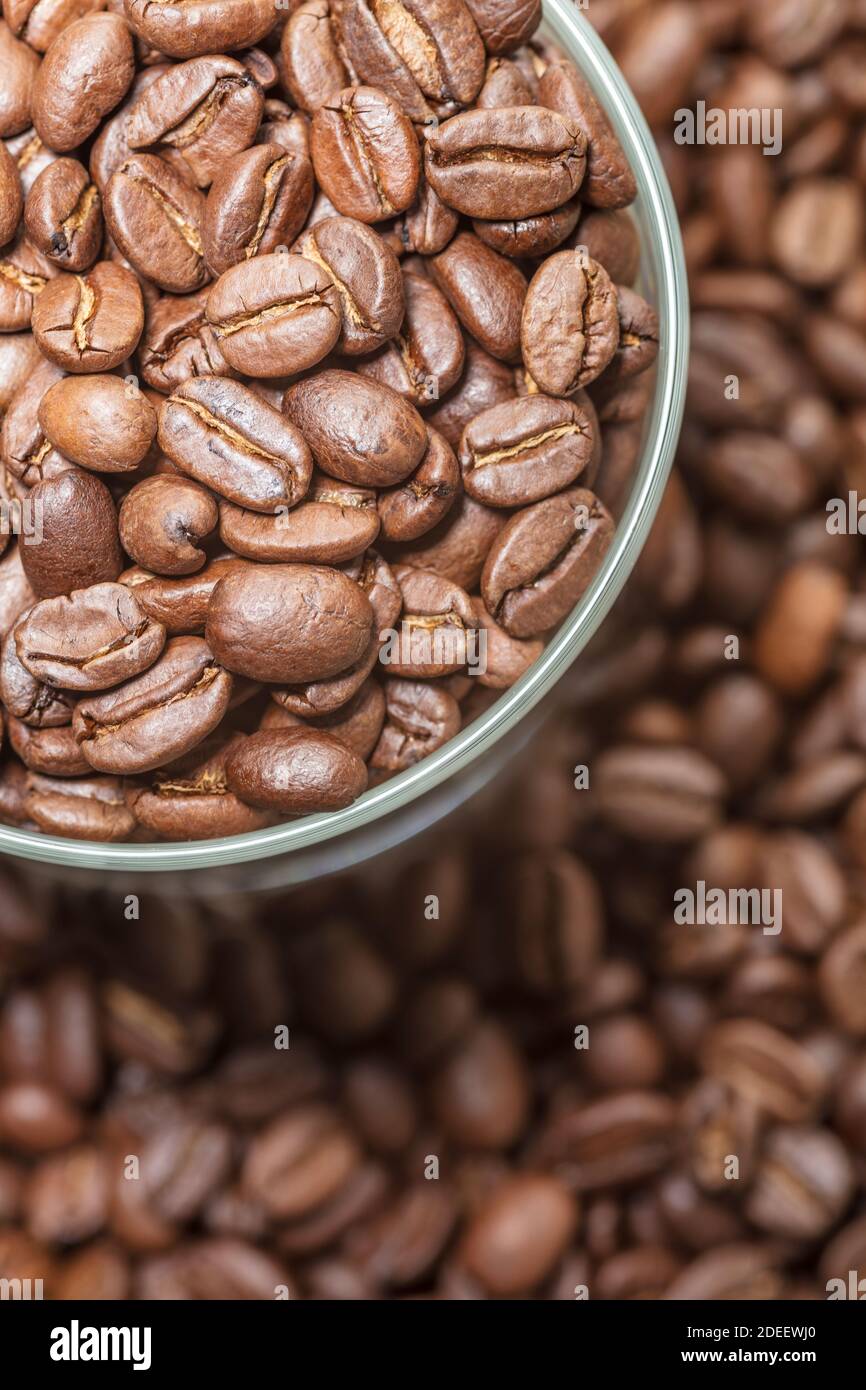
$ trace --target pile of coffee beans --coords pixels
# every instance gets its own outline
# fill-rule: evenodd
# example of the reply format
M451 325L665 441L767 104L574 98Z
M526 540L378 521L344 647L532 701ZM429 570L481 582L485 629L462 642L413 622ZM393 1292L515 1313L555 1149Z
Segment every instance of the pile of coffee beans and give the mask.
M5 4L0 29L0 505L5 556L0 564L0 689L8 748L0 772L0 820L29 829L92 840L194 839L241 833L309 812L336 810L443 745L524 673L595 575L613 536L615 506L636 460L658 343L657 314L633 288L641 249L628 211L637 189L621 147L578 66L534 39L541 5L520 0L302 0L208 0L189 8L100 0L78 6Z

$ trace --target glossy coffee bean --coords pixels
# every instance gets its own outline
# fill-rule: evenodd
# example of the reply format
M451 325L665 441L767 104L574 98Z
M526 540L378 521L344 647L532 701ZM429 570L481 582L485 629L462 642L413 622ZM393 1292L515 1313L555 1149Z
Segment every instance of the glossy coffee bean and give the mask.
M587 471L597 445L597 437L592 419L580 406L541 395L534 395L493 407L478 415L462 433L460 456L465 491L477 501L494 506L518 507L537 501L570 485Z
M62 269L77 272L87 270L98 257L103 233L100 195L83 165L73 158L59 158L45 168L32 185L24 212L27 234L32 244Z
M295 248L305 259L320 267L334 285L340 297L342 324L336 350L351 356L369 353L398 333L404 316L404 296L399 264L393 252L374 230L353 218L324 218L306 230L299 238Z
M165 160L150 154L131 154L112 174L103 192L104 214L108 231L121 252L139 274L170 293L181 294L201 289L208 277L201 234L204 200L201 193L186 182Z
M191 377L212 376L230 377L234 374L222 355L213 330L206 317L207 290L183 297L172 295L161 296L146 308L144 332L139 344L138 355L143 380L153 389L169 395Z
M467 6L478 28L488 53L494 54L509 53L519 48L529 40L540 23L541 11L539 0L466 0Z
M94 14L75 21L57 35L38 70L33 92L33 124L44 143L59 153L74 149L96 130L101 120L119 104L133 79L134 59L131 36L123 19L113 14Z
M272 565L242 569L223 578L212 594L208 608L206 633L215 655L229 670L256 680L296 683L337 674L360 658L370 642L373 609L357 584L338 571L306 565Z
M350 86L344 88L316 111L311 127L311 154L316 177L323 190L340 213L366 223L380 222L406 210L412 204L418 185L421 164L418 142L410 120L391 97L371 86Z
M334 735L319 730L264 730L251 735L229 755L226 766L227 785L241 800L261 808L292 815L338 810L350 804L367 788L367 772L361 758Z
M604 268L579 251L561 251L550 257L536 273L529 286L522 312L521 339L525 365L541 390L553 395L566 395L596 379L614 357L620 334L616 292Z
M32 505L40 510L42 534L39 544L21 547L23 569L38 598L51 598L116 579L123 568L123 558L119 542L117 512L109 490L96 475L79 469L70 470L37 484L30 493Z
M101 690L125 681L143 671L157 659L165 641L165 628L144 614L127 588L113 583L101 583L86 589L73 591L70 595L44 599L34 606L16 632L16 644L20 661L38 679L66 689L84 691Z
M412 541L427 533L441 521L453 504L461 489L460 469L453 451L439 431L428 429L428 446L417 468L401 485L379 492L378 509L384 539L395 542Z
M303 371L331 352L341 332L340 299L330 277L319 267L299 256L274 254L232 266L220 278L208 296L206 313L224 358L237 372L262 377L285 376Z
M178 16L172 11L155 10L143 0L124 0L124 11L131 27L138 36L155 50L179 58L190 58L197 55L228 51L258 42L267 35L277 21L270 0L242 0L238 3L229 3L225 0L195 0L191 9Z
M24 202L19 173L16 163L4 145L0 145L0 246L5 245L13 239L22 213Z
M413 765L440 747L458 732L460 725L460 708L453 696L436 683L392 678L385 683L386 710L384 727L370 760L371 768L391 772L401 771Z
M306 494L312 472L310 450L298 429L246 387L223 377L192 378L176 389L159 411L158 445L179 470L239 506L271 514L294 505Z
M586 79L573 62L558 61L548 64L540 79L538 98L541 104L558 112L585 134L587 145L586 176L581 186L581 198L590 205L605 209L624 207L634 201L637 192L635 180L621 146L604 111Z
M220 503L220 538L233 552L253 560L319 563L337 565L361 555L375 541L380 529L375 490L355 487L320 474L314 478L304 499L292 510L273 517L242 509L228 502Z
M219 513L216 501L212 495L191 480L160 475L143 481L132 488L121 504L118 519L121 540L128 555L137 563L154 572L173 575L193 573L204 565L207 555L196 545L216 528Z
M357 366L358 372L393 388L419 408L435 400L459 380L465 357L464 342L460 327L443 294L427 278L403 272L403 296L405 300L405 318L393 341Z
M217 726L228 708L233 678L218 664L205 641L192 637L173 638L153 666L110 691L80 700L73 716L73 731L83 755L96 771L122 775L150 770L189 751Z
M140 466L156 435L157 420L156 413L144 394L117 376L98 374L88 374L81 376L68 376L49 388L39 405L39 420L47 439L71 461L98 472L123 474Z
M107 372L125 362L137 346L144 324L144 303L137 279L129 269L103 260L83 275L62 275L49 283L34 305L32 316L33 335L43 355L68 373Z
M464 112L445 122L428 138L425 148L425 177L444 203L467 216L491 220L504 220L546 213L568 202L580 188L586 165L586 138L581 127L542 107L522 106Z
M208 265L214 275L220 275L231 266L260 255L267 255L280 246L289 246L302 228L312 202L314 186L310 162L304 155L289 151L274 142L251 146L224 161L216 171L205 206L202 223L202 240Z
M333 477L361 486L388 486L402 481L419 463L427 444L426 430L416 410L389 387L344 371L328 369L293 385L286 394L284 409L288 417L304 436L320 469Z
M15 241L0 252L0 333L14 333L29 328L32 312L38 297L57 272L55 267L19 234Z
M504 362L516 362L520 354L520 322L527 290L526 280L513 262L498 254L470 233L460 232L442 252L430 260L430 272L435 282L445 295L463 326L488 353Z

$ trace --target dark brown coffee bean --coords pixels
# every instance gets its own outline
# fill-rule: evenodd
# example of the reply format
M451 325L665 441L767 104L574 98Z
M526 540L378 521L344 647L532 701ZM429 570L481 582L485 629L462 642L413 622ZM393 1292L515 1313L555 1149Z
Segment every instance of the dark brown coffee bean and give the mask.
M243 1186L280 1220L300 1217L315 1209L339 1190L360 1163L361 1157L356 1141L334 1110L324 1105L297 1106L256 1135L249 1148L243 1165Z
M64 1154L42 1161L34 1171L25 1196L25 1212L28 1228L36 1239L54 1244L74 1244L87 1240L100 1233L108 1216L109 1185L107 1156L93 1146L81 1146Z
M71 158L61 158L48 165L36 179L28 195L24 212L27 235L33 245L45 256L63 269L75 272L87 270L98 257L103 233L100 194L82 164Z
M553 1270L570 1242L577 1222L577 1205L563 1183L554 1178L539 1174L515 1175L495 1188L492 1195L475 1214L462 1242L459 1258L492 1296L503 1298L528 1294Z
M282 376L301 372L322 359L334 346L341 332L340 300L333 283L320 267L297 255L275 254L240 263L225 272L211 291L207 301L207 316L226 361L239 372L258 377Z
M466 342L465 365L460 381L427 415L427 422L441 432L453 449L458 449L463 430L478 413L516 395L512 373L505 365L489 355L470 338Z
M0 246L6 245L14 237L23 209L23 196L19 174L16 163L4 145L0 144Z
M367 773L363 762L347 745L333 735L311 729L266 730L253 734L231 753L226 764L227 786L242 800L252 805L290 815L307 814L340 809L352 803L367 787Z
M56 1090L39 1084L22 1082L0 1086L0 1134L5 1144L25 1153L42 1153L66 1147L79 1139L83 1126L81 1113Z
M123 567L123 559L119 543L117 513L109 490L101 480L92 474L76 469L38 484L30 493L31 504L41 518L42 535L39 544L21 547L22 565L38 598L49 598L117 579Z
M737 1092L779 1120L796 1123L810 1118L819 1104L825 1083L820 1067L800 1044L767 1025L755 1020L743 1019L717 1024L706 1037L702 1052L702 1063L708 1074L724 1081Z
M115 375L67 376L48 389L39 406L39 421L47 439L69 459L97 472L120 473L134 469L142 462L154 439L157 423L156 413L144 394Z
M219 750L186 773L173 775L168 771L157 773L149 786L135 786L127 789L127 803L140 825L168 840L208 839L246 833L261 828L268 823L268 816L248 806L227 789L225 769L226 759L237 744L242 741L244 735L237 735Z
M126 551L132 559L149 570L164 574L188 574L201 569L207 557L197 544L215 529L219 516L217 503L212 495L190 480L160 475L145 480L133 487L122 502L118 518L121 539Z
M182 297L171 295L162 296L146 309L145 326L138 353L142 376L149 387L168 395L191 377L212 376L232 377L234 373L223 358L213 329L206 319L206 302L209 291L205 289L195 294Z
M787 695L798 695L807 692L825 672L844 608L847 590L844 579L836 572L823 565L803 562L790 568L781 579L766 603L754 637L753 659L757 670L774 688Z
M385 722L380 739L370 759L371 768L389 772L400 771L413 765L440 747L456 734L460 727L460 708L455 699L438 685L425 682L390 679L385 682L386 711Z
M144 305L138 281L131 270L104 260L83 275L63 275L50 282L34 304L32 323L35 340L44 355L66 371L73 373L107 372L123 363L136 348L144 325Z
M305 0L293 10L282 33L280 51L285 83L291 98L302 110L312 114L340 92L349 82L349 74L340 52L338 39L332 19L330 0Z
M508 58L494 57L488 61L483 85L475 101L475 106L480 109L522 106L532 105L534 101L533 89L517 63Z
M29 328L34 305L48 283L57 273L57 269L19 234L18 238L0 254L0 333L10 333Z
M856 1037L866 1036L866 1014L861 987L866 961L866 928L862 922L835 936L821 960L818 975L819 988L831 1017L848 1033Z
M435 573L401 565L394 571L403 597L403 609L399 627L385 644L380 655L380 661L392 675L415 680L447 675L463 667L472 658L471 647L474 631L474 614L468 595L459 586Z
M477 502L464 493L460 493L443 520L416 541L401 545L398 553L400 560L422 569L432 570L458 584L468 592L477 588L487 556L505 524L505 515Z
M18 40L7 23L0 21L0 63L4 76L3 88L0 92L0 138L17 135L30 125L35 81L40 65L40 59L30 46Z
M514 263L498 254L470 233L460 232L443 251L430 260L430 272L435 282L445 295L465 329L493 356L507 362L516 362L520 355L520 322L527 291L526 280Z
M381 688L373 679L367 679L354 696L333 713L321 716L307 725L305 721L281 705L272 704L264 714L260 726L260 730L310 728L317 732L324 732L336 737L363 760L368 759L380 736L385 714L385 698Z
M394 488L381 490L378 497L378 509L384 538L393 542L411 541L429 532L447 513L461 489L460 471L454 453L443 437L435 430L428 430L428 446L418 466L404 483Z
M104 583L60 597L45 599L35 605L17 629L16 646L21 663L39 680L67 689L83 691L101 690L125 681L143 671L157 659L165 642L165 629L142 612L130 590L121 585Z
M220 504L220 538L236 553L254 560L317 563L337 565L364 553L380 532L375 490L355 487L320 474L314 479L303 501L290 511L271 517L245 510L226 502Z
M447 1136L457 1143L470 1149L493 1150L509 1148L524 1126L529 1099L528 1081L524 1060L503 1028L495 1021L481 1019L470 1028L450 1055L435 1069L430 1082L431 1107Z
M537 501L574 483L587 469L597 446L597 437L590 416L576 404L540 395L534 395L493 407L477 416L464 430L460 448L460 458L465 491L477 501L495 506L516 507Z
M482 576L482 594L489 612L513 637L532 637L556 625L578 601L594 577L612 539L614 522L595 496L583 489L573 489L520 511L507 522L488 553Z
M491 221L473 220L473 230L480 239L499 253L512 257L539 257L547 254L565 242L574 230L580 216L581 206L579 199L574 198L553 211L533 216L505 221Z
M57 35L39 68L33 90L33 123L41 139L51 148L61 153L74 149L91 135L104 117L118 105L132 82L134 65L132 41L125 21L115 14L93 14L77 20Z
M73 731L84 756L96 771L125 775L151 770L189 751L217 726L227 709L232 687L232 677L220 667L205 641L192 637L173 638L152 667L112 691L80 700L73 715Z
M603 266L614 285L632 285L638 274L640 262L640 242L636 226L631 216L624 210L590 208L583 213L572 239L574 246L584 246L589 257Z
M204 211L204 198L198 190L192 187L164 160L154 155L134 154L125 160L111 176L103 191L104 213L108 231L122 253L138 273L170 293L187 293L201 288L208 278L200 227Z
M18 618L4 639L0 659L0 695L8 716L18 719L35 728L61 727L70 723L74 701L71 696L37 680L21 663L17 655L16 628L22 619Z
M344 371L327 370L294 384L285 395L285 411L304 436L319 467L329 475L359 486L386 486L401 482L420 462L427 445L426 429L416 410L388 387Z
M295 505L306 493L312 473L312 460L309 449L298 429L247 387L217 376L189 380L176 389L160 409L158 443L178 469L237 505L272 514Z
M656 748L621 745L605 750L596 766L595 786L602 816L626 835L645 836L660 843L686 841L706 832L719 820L726 783L721 772L701 754L686 748Z
M397 225L402 244L406 252L426 256L434 255L442 251L456 232L459 220L457 214L446 206L422 175L415 201Z
M605 270L581 251L562 251L550 257L536 273L528 289L522 314L521 337L525 365L541 390L553 395L566 395L596 379L610 362L616 351L620 333L616 292Z
M391 97L371 87L349 85L315 111L311 130L311 154L317 180L339 213L366 223L380 222L406 210L414 202L420 173L420 156L417 139L410 121Z
M174 578L154 575L137 567L123 572L117 581L128 587L135 595L142 612L162 624L170 635L203 634L210 597L219 580L232 570L243 567L246 562L234 556L225 555L209 561L201 571L189 577Z
M216 587L209 603L206 632L216 656L228 669L256 680L297 683L337 674L360 658L369 645L373 618L371 606L359 586L339 571L304 565L273 565L265 567L249 567L226 576Z
M548 64L540 80L538 98L541 104L558 112L583 133L587 142L586 177L581 187L581 197L586 202L602 209L621 208L633 202L637 193L636 184L626 157L607 117L585 77L571 61L559 61Z
M491 616L480 598L472 599L476 627L479 631L484 630L485 654L483 669L479 669L477 679L481 685L493 689L506 689L516 682L528 669L541 653L544 644L539 641L521 641L509 635Z
M541 20L541 6L539 0L464 0L479 30L488 54L509 53L519 48L532 37Z
M463 368L465 354L464 341L458 322L442 292L425 277L404 273L405 317L393 340L372 356L358 364L358 372L391 387L419 407L436 400L458 381Z
M210 55L168 67L138 98L129 111L125 135L131 150L159 149L180 152L198 187L207 187L230 159L251 144L261 119L264 101L263 91L255 79L240 62L230 57Z
M221 164L214 177L206 203L202 223L202 239L208 264L214 275L220 275L231 266L291 244L303 225L312 203L313 193L312 166L304 155L288 151L278 144L265 143L243 150Z
M363 0L350 0L339 7L339 37L349 62L364 83L388 93L413 121L424 122L434 114L441 115L473 101L482 84L485 62L485 51L476 27L462 0L436 0L423 4L418 0L400 0L390 8Z
M80 752L71 729L67 727L57 728L35 729L7 714L7 730L10 744L24 765L31 771L51 777L71 777L89 773L89 765Z
M120 781L112 778L89 778L51 779L31 773L27 777L25 808L27 816L45 833L90 841L120 841L128 839L135 828L135 820L125 805Z
M191 58L201 54L221 53L257 43L269 33L277 20L271 0L236 0L230 4L223 0L194 0L192 9L185 9L180 17L170 8L156 10L144 0L124 0L124 10L133 32L158 52L181 58Z
M670 1162L673 1139L674 1111L669 1098L652 1091L631 1091L567 1110L551 1118L537 1140L535 1156L538 1161L567 1173L571 1190L588 1191L631 1183L658 1172Z
M395 255L376 232L362 222L347 218L324 218L301 235L295 249L307 260L318 266L333 283L340 297L342 325L336 349L350 356L369 353L398 333L404 316L404 296L399 264Z
M581 186L586 165L586 139L581 127L542 107L526 106L464 112L443 123L429 136L425 149L425 171L428 182L447 205L468 216L490 220L505 220L546 213L570 200Z

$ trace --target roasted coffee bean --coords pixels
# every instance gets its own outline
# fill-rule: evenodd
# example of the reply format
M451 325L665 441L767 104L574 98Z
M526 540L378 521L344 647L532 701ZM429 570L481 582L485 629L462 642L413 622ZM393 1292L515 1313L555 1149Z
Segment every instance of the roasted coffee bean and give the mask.
M297 683L336 675L361 657L370 641L373 616L370 604L358 585L339 571L304 565L273 565L265 567L247 567L224 577L214 590L208 607L206 633L217 659L233 672L258 680Z
M300 730L263 730L251 735L229 755L226 765L227 786L243 801L261 808L291 815L306 814L340 809L350 804L367 788L367 772L362 760L342 741L331 734L312 729Z
M485 50L477 29L463 0L437 0L423 4L418 0L401 0L389 7L363 0L347 0L338 10L338 35L349 63L364 82L387 93L414 122L422 122L472 102L482 85L485 65Z
M595 495L577 487L526 508L511 517L489 550L481 580L482 594L489 612L511 635L520 638L534 636L558 624L589 586L612 539L613 521Z
M416 199L397 225L402 245L407 253L425 256L435 255L444 249L456 231L459 219L456 213L445 205L423 176L420 180Z
M265 143L243 150L227 160L216 170L204 210L201 232L206 259L213 274L220 275L231 266L290 244L302 228L313 199L312 167L306 156L285 149L277 143Z
M509 635L491 616L480 597L472 600L475 623L478 632L485 631L483 639L479 636L478 641L484 641L485 660L479 664L478 680L481 685L493 689L506 689L520 679L543 650L543 643L537 640L519 640Z
M117 579L123 567L123 558L119 542L117 513L109 490L95 474L76 469L70 470L38 484L30 492L30 502L40 519L41 533L38 544L22 546L22 565L35 594L40 598L51 598Z
M64 377L48 389L39 406L39 421L47 439L71 461L98 472L122 473L138 468L155 438L157 423L156 413L144 394L115 375L89 375Z
M648 836L653 842L672 843L694 839L712 828L720 818L725 782L723 774L702 755L688 748L655 748L623 745L606 750L599 761L595 782L600 814L627 835Z
M4 249L0 255L0 333L10 333L29 328L34 305L48 283L57 273L56 267L44 257L20 235L14 243Z
M32 244L44 255L64 270L79 272L87 270L98 257L103 231L100 194L82 164L71 158L59 158L45 168L36 179L28 195L24 215L27 234Z
M421 460L427 444L426 430L416 410L388 387L344 371L326 370L293 385L286 394L284 411L302 433L322 471L338 479L361 486L387 486L400 482L410 474Z
M498 254L470 233L460 232L441 253L430 260L430 272L435 282L445 295L463 326L487 352L503 361L516 363L520 354L520 323L527 292L526 279L512 261Z
M581 127L542 107L526 106L464 112L443 123L429 136L425 149L425 171L428 182L447 205L468 216L490 220L504 220L550 212L572 198L581 186L586 166L586 138Z
M247 1153L243 1168L243 1184L248 1192L262 1202L266 1209L282 1220L306 1215L336 1193L359 1164L361 1156L356 1140L335 1111L324 1105L308 1105L298 1107L279 1118L257 1135Z
M574 390L595 380L610 363L617 349L620 333L616 291L603 267L580 251L561 251L550 257L536 273L528 289L522 313L521 338L525 365L541 390L553 395L568 395Z
M505 221L491 221L473 220L473 230L480 239L499 253L513 257L540 257L556 249L572 234L580 216L581 205L578 199L574 198L553 211L539 215Z
M854 1177L850 1161L840 1140L826 1130L792 1127L778 1127L768 1137L746 1204L748 1218L759 1230L788 1239L815 1239L827 1234L836 1224L847 1206L854 1186Z
M494 57L488 61L485 73L485 80L475 102L477 108L484 109L532 105L534 101L533 89L518 64L509 58Z
M461 489L460 471L453 451L439 431L428 429L428 446L418 466L405 482L393 488L381 490L377 499L383 537L392 542L412 541L429 532L448 512Z
M381 688L373 679L367 679L354 696L332 713L320 716L309 723L280 704L271 704L262 717L260 730L310 728L315 731L329 733L344 743L364 761L368 759L379 738L385 715L385 698Z
M232 570L242 568L246 562L235 556L219 556L205 564L204 568L192 576L176 578L154 575L137 567L123 572L117 581L128 587L135 595L142 612L161 623L170 635L186 635L204 632L209 599L219 580Z
M392 639L385 642L379 660L393 676L416 680L451 674L472 659L471 645L474 637L474 614L468 595L459 586L435 573L402 565L394 570L402 594L403 606L400 624Z
M292 12L282 32L280 51L285 82L291 99L303 110L312 114L340 92L350 78L339 49L339 43L331 18L330 0L304 0Z
M21 663L17 653L16 628L22 619L18 618L4 638L0 658L0 695L8 715L36 728L61 727L70 723L74 701L70 695L38 680Z
M363 553L376 539L380 525L375 490L356 487L320 474L315 477L302 502L290 511L272 517L245 510L227 502L219 504L220 539L235 552L252 560L318 563L337 566Z
M0 64L4 77L2 91L0 95L0 138L19 135L31 124L34 87L40 64L38 54L27 44L18 40L7 23L0 21Z
M702 1062L707 1073L724 1081L737 1092L778 1120L796 1123L810 1118L819 1104L825 1086L820 1066L801 1045L769 1026L748 1018L717 1024L705 1038Z
M577 1223L577 1206L566 1186L555 1178L533 1173L511 1178L495 1188L490 1198L475 1214L462 1244L459 1258L492 1296L500 1298L530 1293L553 1270L570 1242Z
M311 130L311 155L317 180L338 212L368 224L382 221L404 211L412 204L417 190L420 171L420 156L417 139L410 121L386 93L368 87L345 87L315 112Z
M382 238L371 228L353 218L324 218L305 231L294 248L307 260L318 266L333 284L339 294L342 316L341 332L336 344L337 350L350 356L369 353L398 333L404 316L404 291L397 258Z
M268 823L267 815L247 805L228 789L226 781L226 759L244 736L236 735L218 751L185 773L173 774L167 770L156 775L148 786L137 785L127 789L127 802L138 824L168 840L207 839L245 833L261 828Z
M470 338L466 343L464 370L458 384L435 406L426 414L428 423L439 430L454 450L458 448L463 430L478 413L492 406L513 398L516 394L512 372L504 364L488 354Z
M208 296L206 312L223 356L236 371L261 377L283 376L300 372L320 361L335 346L341 330L340 298L328 274L300 256L274 254L232 266L221 277Z
M358 372L390 387L419 407L434 401L458 381L463 368L465 354L464 341L459 324L442 292L426 278L403 272L403 297L405 301L405 317L393 340L358 365Z
M211 55L168 67L134 102L127 117L125 135L131 150L156 149L179 152L198 187L207 187L226 162L251 144L261 119L265 97L258 83L240 62L230 57Z
M82 1130L82 1118L80 1112L55 1089L36 1083L5 1084L0 1090L0 1131L4 1144L28 1154L37 1154L64 1148L78 1140Z
M135 562L156 573L173 575L193 573L204 565L207 557L197 544L215 529L219 518L218 506L213 496L197 484L185 478L160 475L143 481L132 488L121 504L118 519L121 540L127 553Z
M73 731L85 758L96 771L125 775L149 771L189 751L217 726L227 709L232 687L232 677L219 665L205 641L192 637L173 638L153 666L116 689L78 701L73 717Z
M637 276L640 263L640 242L636 226L632 218L626 211L619 209L598 209L592 208L585 211L579 222L572 241L576 244L584 246L589 257L603 266L612 282L617 285L631 286Z
M127 680L143 671L157 659L165 642L165 628L144 614L129 589L113 583L103 583L63 596L45 599L33 606L16 631L16 645L20 662L40 681L66 689L82 691L102 690Z
M580 406L541 395L534 395L493 407L477 416L463 432L459 451L465 491L476 500L494 506L519 507L539 500L570 485L586 472L597 446L597 436L590 416Z
M151 154L135 154L127 158L111 176L103 192L105 219L109 233L121 252L139 274L170 293L187 293L202 288L208 277L201 234L201 223L204 211L204 196L184 180L165 160Z
M509 53L525 44L534 33L541 19L541 6L538 0L464 0L478 28L488 53L494 54Z
M191 377L212 376L230 377L234 374L222 355L213 330L206 317L206 302L209 291L205 289L196 294L183 297L171 295L162 296L146 309L144 333L139 345L138 356L144 381L155 390L169 395Z
M89 15L72 23L56 36L38 70L33 90L33 124L44 143L60 154L79 146L95 131L102 119L120 103L133 79L134 59L131 36L125 21L114 13Z
M459 703L440 685L419 681L410 681L393 678L385 682L386 709L384 729L370 759L371 768L388 772L400 771L413 765L440 747L458 732L461 720Z
M7 719L7 730L10 744L25 767L33 772L52 777L69 777L89 773L90 767L80 751L70 727L35 729L9 715Z
M479 503L462 492L454 502L443 520L415 541L402 545L396 554L402 560L418 568L431 570L453 581L468 591L477 588L487 556L505 524L505 515Z
M581 185L581 197L586 202L601 209L621 208L633 202L637 192L635 180L625 155L608 119L586 79L571 61L556 61L548 64L540 78L538 97L541 104L561 114L572 126L583 133L587 145L586 160L586 176Z
M192 10L185 10L179 16L172 8L155 10L144 0L124 0L124 10L132 30L156 51L180 58L231 50L257 43L269 33L277 20L271 0L243 0L230 4L223 0L194 0Z
M299 430L248 388L224 378L207 376L189 380L175 390L159 411L158 444L179 470L237 505L272 514L295 505L306 494L312 473L312 460L309 449Z
M0 246L5 245L14 238L23 209L23 195L17 165L4 145L0 144Z
M144 324L144 305L140 287L133 271L104 260L83 275L61 276L50 282L34 304L32 322L34 337L43 355L67 372L74 373L107 372L125 362L137 346Z

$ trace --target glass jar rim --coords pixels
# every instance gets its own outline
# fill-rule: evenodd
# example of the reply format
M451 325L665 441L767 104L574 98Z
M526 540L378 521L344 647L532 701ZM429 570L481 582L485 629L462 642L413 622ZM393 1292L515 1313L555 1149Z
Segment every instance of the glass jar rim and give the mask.
M319 814L231 838L150 844L119 844L74 840L0 825L0 852L49 865L104 870L167 873L242 864L299 851L364 828L400 810L471 765L504 737L554 686L593 636L625 585L652 523L673 461L685 403L689 337L687 277L679 225L668 183L651 132L615 61L574 0L543 0L544 25L555 41L577 61L611 121L634 171L640 202L645 206L657 261L660 344L655 391L639 467L611 545L592 584L520 681L500 695L492 706L447 743L419 763L370 790L344 810Z

